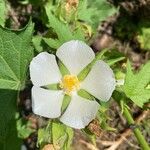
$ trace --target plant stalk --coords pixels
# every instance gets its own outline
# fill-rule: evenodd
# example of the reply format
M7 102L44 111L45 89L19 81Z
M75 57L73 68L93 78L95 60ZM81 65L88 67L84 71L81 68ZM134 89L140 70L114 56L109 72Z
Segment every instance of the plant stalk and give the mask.
M136 126L133 130L134 133L140 145L143 150L150 150L150 148L144 137L141 132L139 128L137 127ZM130 112L126 106L124 106L124 112L123 113L129 125L134 125L135 123L135 121L134 121L132 116Z

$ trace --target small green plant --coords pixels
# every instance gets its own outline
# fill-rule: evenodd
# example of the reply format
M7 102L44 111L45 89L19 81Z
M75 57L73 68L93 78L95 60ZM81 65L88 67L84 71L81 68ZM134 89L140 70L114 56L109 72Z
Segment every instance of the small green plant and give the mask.
M109 125L108 121L112 119L106 113L110 108L110 98L113 98L112 102L116 101L121 109L122 113L130 126L134 125L136 127L133 130L135 136L142 149L149 150L149 146L141 131L140 127L136 123L129 108L129 104L135 105L143 111L148 108L150 100L150 61L148 61L137 70L132 69L132 64L127 56L115 48L107 48L95 53L90 46L91 42L97 35L96 30L99 25L109 17L119 13L119 9L104 0L99 1L81 0L18 0L16 5L20 7L29 9L33 8L33 14L28 14L31 19L23 29L16 30L8 29L8 13L11 6L8 1L0 0L0 92L0 149L5 150L20 150L24 139L28 138L31 134L37 135L37 140L36 147L42 150L49 149L55 149L70 150L74 135L74 129L78 129L88 137L92 143L96 144L96 136L99 135L99 130L111 131L112 132L118 130ZM45 124L39 125L36 129L31 128L32 122L28 121L28 117L22 114L23 108L19 105L23 103L21 98L23 90L29 89L31 95L32 111L29 115L33 114L43 118ZM138 33L136 38L139 42L142 49L149 50L149 26L143 26L138 24L138 27L134 30ZM122 36L122 28L124 28L124 22L128 23L128 21L122 18L122 22L120 27L116 26L118 35ZM42 26L43 32L37 28L37 21ZM90 127L96 124L96 131ZM26 97L30 99L30 94ZM129 33L126 35L130 38Z

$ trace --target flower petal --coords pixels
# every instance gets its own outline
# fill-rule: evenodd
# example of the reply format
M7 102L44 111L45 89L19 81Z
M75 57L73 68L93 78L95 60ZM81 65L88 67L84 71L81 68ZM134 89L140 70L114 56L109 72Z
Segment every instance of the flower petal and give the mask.
M94 119L99 108L99 104L95 101L91 101L81 97L77 95L73 95L72 98L72 99L67 109L60 119L60 121L69 126L74 128L79 129L84 128L86 126Z
M72 40L72 41L67 42L62 45L57 51L56 54L57 56L67 68L70 72L71 74L78 75L80 71L82 71L95 57L95 55L92 49L87 45L81 41L76 40Z
M85 79L81 84L81 88L84 89L98 99L103 101L107 101L109 100L111 96L113 91L114 91L116 83L112 69L103 61L97 61L90 72Z
M30 64L30 76L32 81L34 85L38 86L42 86L50 84L57 83L61 80L61 74L59 70L58 65L57 65L55 56L51 54L48 54L47 52L43 52L41 53L35 57L33 59Z
M64 95L63 95L62 91L57 91L47 90L39 87L33 86L32 91L32 109L35 114L45 117L50 118L56 118L60 116L61 114L61 109L63 98Z

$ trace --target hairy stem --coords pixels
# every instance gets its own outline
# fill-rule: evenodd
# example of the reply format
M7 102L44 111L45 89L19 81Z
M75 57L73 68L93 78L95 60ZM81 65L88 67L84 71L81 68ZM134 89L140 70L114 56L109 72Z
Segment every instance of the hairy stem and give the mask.
M139 143L143 150L150 150L150 148L148 144L142 134L138 127L135 127L133 130L134 133ZM125 105L124 108L124 112L123 113L129 125L134 125L135 123L135 121L134 121L132 116L127 107Z

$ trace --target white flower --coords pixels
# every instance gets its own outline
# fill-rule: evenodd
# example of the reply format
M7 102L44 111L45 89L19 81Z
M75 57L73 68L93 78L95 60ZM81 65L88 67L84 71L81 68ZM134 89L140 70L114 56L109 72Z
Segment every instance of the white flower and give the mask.
M95 57L93 50L83 42L79 41L72 40L63 44L57 51L56 54L57 56L67 68L71 73L63 77L60 72L56 60L55 55L46 53L48 52L43 52L34 57L30 65L30 73L31 79L33 83L32 94L32 109L35 114L49 118L56 118L60 117L60 121L69 126L75 128L79 129L83 128L87 125L94 119L99 108L99 104L95 101L91 101L79 96L76 91L82 88L98 99L104 101L108 101L111 96L116 84L113 72L109 66L105 62L101 61L97 61L85 79L81 83L78 79L77 76ZM61 110L63 99L65 94L71 95L71 100L65 112L62 114ZM60 82L61 90L51 90L42 88L42 86L51 84L55 84Z

